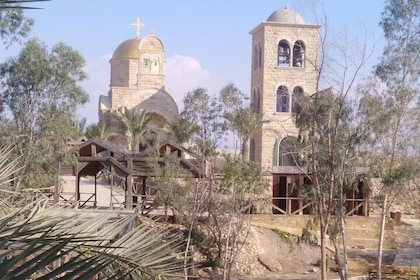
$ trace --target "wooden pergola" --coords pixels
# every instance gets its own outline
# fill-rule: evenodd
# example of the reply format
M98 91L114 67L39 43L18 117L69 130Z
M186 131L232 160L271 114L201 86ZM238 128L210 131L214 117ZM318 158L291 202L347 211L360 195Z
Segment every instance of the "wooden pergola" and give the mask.
M138 153L133 153L114 144L108 141L93 138L83 143L79 147L79 153L75 170L76 180L75 198L81 207L88 201L80 201L81 197L81 191L80 178L84 176L90 176L94 177L94 191L88 200L94 198L94 206L96 206L97 192L97 181L98 175L105 170L109 173L111 192L112 197L113 188L118 178L125 191L125 197L124 204L126 209L133 209L133 203L137 205L137 198L140 196L143 203L147 195L154 195L147 183L147 178L156 176L154 167L151 162L161 164L163 155L168 154L172 154L179 158L181 166L189 171L196 177L202 174L200 166L200 160L196 157L185 158L185 154L192 155L189 151L180 145L171 141L167 141L156 147L147 149Z

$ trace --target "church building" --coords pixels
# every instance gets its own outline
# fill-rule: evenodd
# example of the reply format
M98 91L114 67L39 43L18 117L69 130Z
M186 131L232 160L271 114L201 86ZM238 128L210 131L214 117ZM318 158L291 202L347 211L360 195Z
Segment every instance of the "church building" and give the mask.
M110 60L110 87L108 95L100 95L98 113L100 123L104 123L109 127L114 128L118 127L118 122L107 114L120 110L125 107L129 109L135 108L140 109L144 109L156 116L153 121L153 125L162 126L179 114L178 108L176 103L172 96L165 89L165 69L164 46L162 40L152 33L144 37L140 37L140 28L144 26L138 19L133 25L137 30L136 37L122 42L115 50Z

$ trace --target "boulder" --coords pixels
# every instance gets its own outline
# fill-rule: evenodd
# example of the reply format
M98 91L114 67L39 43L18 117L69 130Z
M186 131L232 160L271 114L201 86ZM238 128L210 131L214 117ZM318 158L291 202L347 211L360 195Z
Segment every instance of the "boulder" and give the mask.
M259 262L270 271L273 272L282 272L282 266L278 259L272 257L272 256L265 254L261 254L263 255L259 255L258 258Z

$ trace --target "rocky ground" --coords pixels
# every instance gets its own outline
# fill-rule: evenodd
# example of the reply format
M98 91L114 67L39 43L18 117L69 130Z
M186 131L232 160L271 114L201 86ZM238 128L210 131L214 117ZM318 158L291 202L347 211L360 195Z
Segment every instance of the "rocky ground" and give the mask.
M280 232L276 232L267 228L252 226L250 230L246 243L237 257L232 279L257 280L270 279L299 280L321 279L318 265L320 258L319 247L297 242L297 236L287 236ZM403 266L420 267L420 221L411 216L404 215L401 224L394 225L398 245L396 249L384 250L383 264ZM366 267L376 263L376 250L356 249L349 249L349 263L351 276L366 275ZM109 188L102 186L98 187L98 206L107 207L114 200L123 200L123 194L116 193L111 197ZM69 195L74 195L74 178L65 178L68 182L64 184L63 191L68 191ZM200 279L223 279L220 275L205 272ZM329 279L339 279L338 275L334 272L329 272ZM82 182L85 189L93 184L87 180Z
M303 279L301 280L320 279L320 273L318 265L320 258L320 254L319 247L297 242L297 236L291 236L287 237L270 229L259 227L251 227L247 241L237 258L233 279L254 280L273 279L294 280ZM383 264L388 265L420 267L420 220L414 219L403 219L399 225L395 225L395 229L397 240L397 248L393 249L384 250L383 255ZM377 250L358 249L354 248L348 250L350 276L360 276L367 275L367 268L372 266L376 263L377 257ZM327 279L339 279L338 273L330 271ZM206 279L223 279L219 276L210 276ZM330 259L330 263L334 262Z
M244 247L238 256L235 267L235 279L319 279L320 275L319 267L320 257L320 252L319 247L310 245L303 243L299 243L296 236L288 235L283 232L277 232L270 229L259 227L251 227L249 236ZM329 279L336 278L336 273L330 272Z

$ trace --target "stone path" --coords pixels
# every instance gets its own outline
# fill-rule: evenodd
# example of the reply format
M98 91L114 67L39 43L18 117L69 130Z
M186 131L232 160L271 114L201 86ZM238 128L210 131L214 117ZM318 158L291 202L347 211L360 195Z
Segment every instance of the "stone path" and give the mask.
M399 266L403 266L420 267L420 220L410 219L402 219L402 224L395 226L396 239L398 246L398 250L393 265Z

